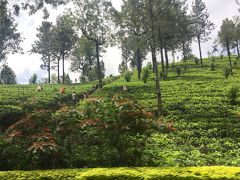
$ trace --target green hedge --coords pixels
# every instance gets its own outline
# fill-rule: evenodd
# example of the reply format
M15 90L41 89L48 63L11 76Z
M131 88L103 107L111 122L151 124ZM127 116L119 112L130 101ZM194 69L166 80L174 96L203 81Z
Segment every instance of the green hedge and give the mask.
M60 170L38 171L14 171L0 172L0 180L15 180L19 179L24 180L24 179L31 180L43 180L60 179L58 180L67 179L90 180L165 180L188 179L240 179L240 167L191 167L187 168L100 168L90 169Z

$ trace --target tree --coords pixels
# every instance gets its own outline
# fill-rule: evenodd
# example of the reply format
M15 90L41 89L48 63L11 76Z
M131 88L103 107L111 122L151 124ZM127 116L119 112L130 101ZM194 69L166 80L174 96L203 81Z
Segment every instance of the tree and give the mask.
M232 20L230 20L227 18L225 19L224 19L220 28L220 31L218 33L218 38L221 45L226 48L228 54L229 60L229 64L231 72L232 75L232 67L231 56L230 47L234 42L234 30L235 26Z
M194 22L194 27L195 37L197 38L199 49L201 65L203 67L202 55L201 46L201 42L207 41L207 38L210 33L214 28L214 24L209 20L209 14L207 11L205 3L200 0L195 0L193 3L192 9L192 13Z
M51 75L51 83L55 84L58 83L58 79L56 74L54 73L52 74Z
M61 58L62 60L62 72L63 70L62 81L64 85L65 79L65 61L69 56L71 51L77 40L78 39L74 29L73 30L74 22L70 16L70 15L65 14L65 15L60 16L57 18L57 22L55 26L53 26L52 31L52 40L51 38L52 44L52 53L54 53L56 58L57 58L58 76L58 81L59 79L59 62Z
M76 44L72 52L71 57L71 64L70 68L72 72L80 72L81 74L81 76L85 76L87 78L85 79L90 79L89 74L90 70L91 72L92 70L96 64L96 60L95 43L92 41L88 40L85 36L81 36L81 37Z
M18 83L16 81L16 76L14 72L9 66L5 65L3 65L3 67L0 73L0 82L4 84L14 84Z
M20 36L20 33L17 32L17 24L15 23L11 13L8 11L7 7L8 1L4 0L1 0L0 3L0 25L1 23L0 30L0 62L6 59L6 55L10 53L17 53L22 51L22 50L19 45L22 40Z
M126 61L123 61L119 64L118 71L121 75L125 73L127 70L128 72L128 67L126 63L124 62Z
M234 42L234 47L236 47L238 55L239 58L240 56L239 44L240 38L240 18L239 16L235 16L233 21L235 26L234 31L234 38L235 44Z
M34 73L29 80L29 84L36 84L37 82L37 74Z
M102 87L102 81L100 57L100 51L102 46L104 45L106 46L112 37L111 26L112 22L111 20L112 6L111 1L107 0L74 0L76 9L76 14L77 24L78 28L82 31L83 35L89 40L93 41L95 44L96 51L97 67L97 73L100 87Z
M132 50L133 50L135 54L134 63L136 65L138 72L138 79L142 78L141 77L142 66L142 62L145 58L144 57L144 53L148 47L146 43L146 37L148 29L147 24L146 9L144 0L124 0L122 5L122 9L120 13L119 13L117 17L118 21L116 20L115 20L120 28L120 32L122 37L120 41L124 41L124 37L130 40L127 42L131 42Z
M43 63L41 66L41 67L43 70L47 69L48 73L48 82L50 85L51 77L51 56L52 56L51 52L52 44L51 37L52 23L45 21L43 21L41 26L38 28L38 32L40 32L36 35L38 38L38 40L33 43L31 52L33 53L37 53L42 55L41 60L42 58Z
M11 4L14 9L16 15L18 15L21 8L24 10L29 10L29 13L32 14L36 13L37 11L41 9L46 5L50 5L55 8L56 7L60 5L68 4L67 3L71 0L11 0Z
M157 98L157 106L158 110L157 111L157 115L159 116L163 114L163 109L161 93L160 80L158 70L156 54L156 45L155 28L155 23L156 16L154 15L154 11L153 7L152 0L148 0L146 1L147 5L149 21L150 32L151 40L151 49L152 57L153 67L155 71L156 90Z

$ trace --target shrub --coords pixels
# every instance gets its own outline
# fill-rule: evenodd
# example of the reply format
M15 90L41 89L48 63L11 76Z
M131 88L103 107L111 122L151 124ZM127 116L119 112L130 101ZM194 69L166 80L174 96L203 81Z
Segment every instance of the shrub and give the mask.
M130 82L131 80L132 72L128 71L124 73L124 78L126 82Z
M28 179L40 180L41 179L68 179L91 180L141 180L145 179L152 180L177 180L208 179L239 179L239 175L240 167L224 167L216 166L212 167L206 166L204 167L169 167L153 168L149 167L145 168L106 168L84 169L72 169L58 170L36 171L16 171L0 172L0 179L3 180Z
M153 66L152 63L148 62L147 66L146 67L147 69L152 70Z
M212 61L210 65L210 71L215 71L216 66L213 61Z
M200 62L199 58L195 57L194 56L194 61L197 66Z
M232 88L231 86L227 93L227 96L230 104L232 105L236 105L237 103L237 99L239 91L239 90L236 86L232 86Z
M237 67L238 62L237 59L234 61L234 67Z
M221 61L222 60L224 56L223 55L222 53L220 56Z
M182 73L181 69L182 68L178 66L177 68L176 66L176 72L178 77L180 77L181 73Z
M142 75L142 79L145 84L146 84L149 77L149 73L150 73L148 69L144 68L146 69L143 69Z
M231 70L230 67L225 67L224 70L224 75L227 80L228 78L231 74Z
M160 78L163 78L161 79L166 80L168 75L168 73L166 72L162 72L161 70L160 74Z
M22 115L24 115L24 113L22 109L22 108L16 106L6 105L1 105L0 108L0 126L2 126L6 127L14 123L21 118Z

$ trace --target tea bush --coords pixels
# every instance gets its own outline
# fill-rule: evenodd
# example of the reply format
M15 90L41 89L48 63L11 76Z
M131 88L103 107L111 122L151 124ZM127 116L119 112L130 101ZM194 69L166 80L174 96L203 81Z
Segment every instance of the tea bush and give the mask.
M126 71L124 74L124 78L126 82L130 82L131 80L132 72L130 71Z
M115 179L122 180L163 180L167 179L170 180L187 179L185 180L196 179L230 179L235 180L240 179L239 175L240 169L235 167L201 167L179 168L174 168L113 168L81 169L56 170L40 171L18 171L0 172L0 178L3 180L28 179L30 180L51 179L60 179L64 180L67 179L72 180L70 179L88 180L92 179L97 180L117 180Z

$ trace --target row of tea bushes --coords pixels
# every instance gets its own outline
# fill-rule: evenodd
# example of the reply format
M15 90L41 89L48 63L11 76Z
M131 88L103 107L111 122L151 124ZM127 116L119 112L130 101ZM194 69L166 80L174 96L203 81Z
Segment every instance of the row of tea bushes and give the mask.
M18 179L39 180L45 179L52 180L69 180L73 179L86 180L175 180L182 179L180 180L197 179L219 179L217 180L224 179L240 179L240 168L234 167L214 167L198 167L176 168L108 168L84 169L62 170L35 171L18 171L0 172L0 180L14 180Z

